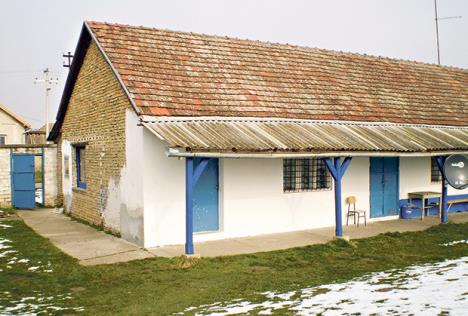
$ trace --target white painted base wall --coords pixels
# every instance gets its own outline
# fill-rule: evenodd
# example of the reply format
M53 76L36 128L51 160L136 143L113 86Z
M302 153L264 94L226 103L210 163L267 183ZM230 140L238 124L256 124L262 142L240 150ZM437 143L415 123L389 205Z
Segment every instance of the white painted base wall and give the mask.
M275 233L334 226L334 189L312 192L284 193L282 186L282 159L219 159L219 194L220 228L218 232L194 234L194 241L201 241ZM166 157L166 145L145 128L134 131L129 139L142 137L141 145L138 139L134 139L134 145L127 146L127 150L136 150L132 153L127 153L128 161L141 163L140 170L135 164L132 170L143 178L143 194L136 194L143 197L144 221L144 247L153 247L185 243L185 160ZM369 210L369 159L365 157L358 157L353 159L343 179L342 186L343 223L345 223L347 206L345 202L346 197L353 195L357 197L357 208ZM407 198L407 192L425 190L440 191L440 183L430 183L430 158L400 158L400 199ZM467 194L468 190L460 191L450 189L448 194ZM369 219L371 221L376 220L395 219L393 215L387 218ZM133 184L139 189L138 181Z

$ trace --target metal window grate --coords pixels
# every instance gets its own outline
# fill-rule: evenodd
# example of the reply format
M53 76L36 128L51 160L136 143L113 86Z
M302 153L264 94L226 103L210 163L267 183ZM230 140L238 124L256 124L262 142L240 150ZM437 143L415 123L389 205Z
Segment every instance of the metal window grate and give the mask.
M311 191L327 189L331 189L331 176L325 164L322 159L312 158L308 158L304 159L283 159L283 192L292 192Z
M442 175L438 167L437 162L435 157L431 157L431 182L442 182Z

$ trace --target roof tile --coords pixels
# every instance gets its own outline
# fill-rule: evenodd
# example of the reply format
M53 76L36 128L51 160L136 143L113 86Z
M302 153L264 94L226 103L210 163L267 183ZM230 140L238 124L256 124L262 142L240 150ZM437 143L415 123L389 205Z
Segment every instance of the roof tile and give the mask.
M222 37L97 22L86 22L118 72L137 105L145 115L164 116L214 116L290 118L321 120L364 121L466 126L468 121L468 70L400 60L309 48Z

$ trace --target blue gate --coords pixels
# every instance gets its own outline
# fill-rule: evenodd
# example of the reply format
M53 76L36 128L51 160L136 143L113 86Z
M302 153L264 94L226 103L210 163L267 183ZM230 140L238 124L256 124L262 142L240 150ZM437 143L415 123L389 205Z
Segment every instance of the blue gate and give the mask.
M11 160L12 194L12 201L13 207L20 208L31 209L35 208L35 187L34 160L35 154L12 154Z
M398 211L399 179L398 175L399 163L399 158L370 158L370 217L381 217L385 216L398 215Z
M194 188L193 197L193 208L194 212L193 217L193 228L194 232L211 231L215 231L219 230L219 211L218 202L219 198L218 193L219 189L218 174L218 159L209 159L208 163L202 173ZM201 160L200 158L194 158L194 169L197 167Z

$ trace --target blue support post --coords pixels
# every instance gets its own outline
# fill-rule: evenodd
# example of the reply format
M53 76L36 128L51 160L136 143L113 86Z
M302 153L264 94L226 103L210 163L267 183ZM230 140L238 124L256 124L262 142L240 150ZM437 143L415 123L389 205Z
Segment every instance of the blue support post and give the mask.
M193 194L194 188L198 180L209 162L209 158L202 158L200 162L194 170L194 157L187 157L186 160L186 238L185 251L186 255L194 255L193 234Z
M188 255L194 254L193 237L193 190L194 186L193 179L193 168L194 162L192 157L187 157L186 160L186 236L185 253Z
M338 238L343 236L342 229L342 214L341 191L341 177L342 179L341 168L340 159L341 158L338 157L334 158L334 167L336 171L337 177L334 182L335 194L335 234Z
M333 163L331 158L324 158L324 161L334 180L335 206L335 235L338 237L342 237L343 234L342 229L342 214L341 191L341 180L349 165L351 161L352 157L346 157L342 164L339 157L335 157Z
M437 156L436 159L437 164L442 175L441 202L441 221L442 223L446 223L448 219L448 214L447 209L448 211L447 198L447 183L444 171L444 166L446 158L445 156Z

